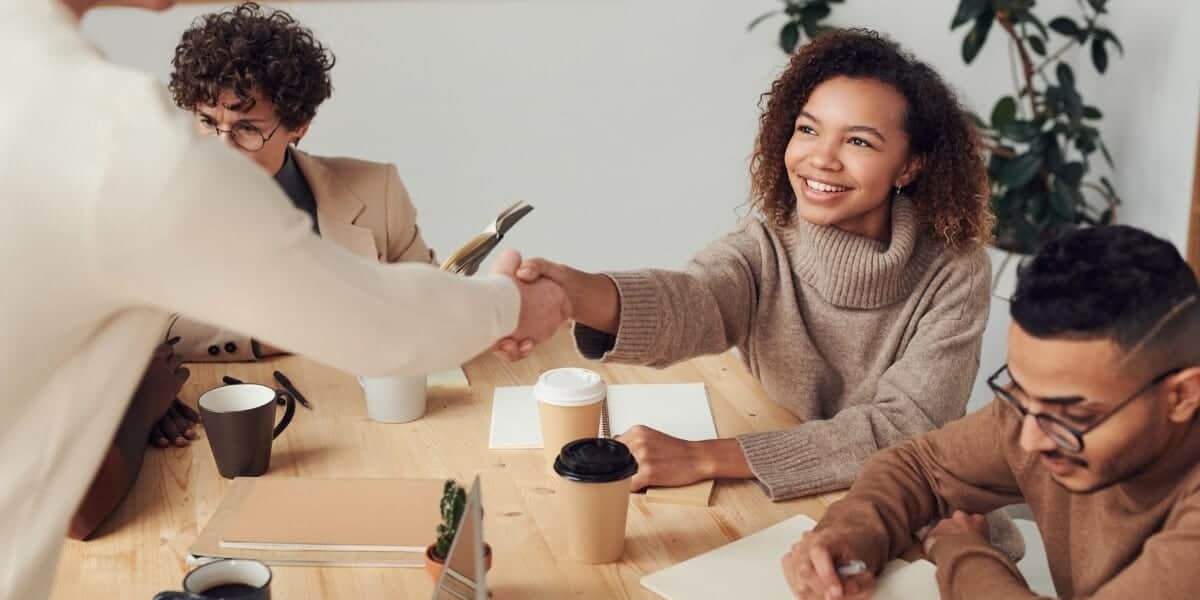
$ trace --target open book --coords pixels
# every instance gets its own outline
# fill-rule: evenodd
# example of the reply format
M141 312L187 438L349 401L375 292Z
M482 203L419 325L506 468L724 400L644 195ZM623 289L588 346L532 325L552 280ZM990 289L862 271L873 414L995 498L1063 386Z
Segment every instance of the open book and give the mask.
M500 213L492 223L481 233L473 238L445 259L441 266L441 270L469 276L475 274L483 261L498 244L504 236L520 219L533 210L533 207L523 202L518 202Z

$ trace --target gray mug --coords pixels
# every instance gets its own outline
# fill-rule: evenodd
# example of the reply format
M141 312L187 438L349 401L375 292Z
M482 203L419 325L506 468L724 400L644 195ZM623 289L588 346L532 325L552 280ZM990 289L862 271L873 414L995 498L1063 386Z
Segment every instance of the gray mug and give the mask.
M222 559L198 567L187 574L183 581L184 591L164 591L155 595L153 600L270 600L271 570L264 564L258 561L246 559Z
M201 396L198 403L204 426L219 473L226 478L263 475L268 470L273 439L282 433L291 421L295 412L295 400L289 393L258 384L238 384L223 386L210 390ZM276 398L286 399L286 410L279 424L275 424Z

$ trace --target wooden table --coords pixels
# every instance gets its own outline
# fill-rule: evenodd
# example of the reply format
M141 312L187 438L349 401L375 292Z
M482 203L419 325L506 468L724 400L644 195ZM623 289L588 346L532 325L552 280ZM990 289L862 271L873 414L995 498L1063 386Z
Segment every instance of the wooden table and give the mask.
M275 442L269 476L454 478L467 483L478 472L482 477L485 511L485 537L495 551L495 563L487 578L495 598L657 598L638 584L642 576L713 549L801 512L818 519L835 495L772 504L753 481L719 482L709 508L648 503L638 494L631 499L624 557L620 563L596 566L581 565L560 557L566 552L563 519L538 451L489 451L487 446L493 386L533 384L541 371L562 366L583 366L596 370L610 383L705 382L720 435L785 428L798 421L769 399L733 353L688 361L664 370L590 363L577 356L565 331L520 363L507 363L485 354L464 367L472 385L469 391L431 393L426 417L408 424L382 424L367 420L361 390L352 376L295 356L264 363L194 365L181 399L193 406L201 393L219 385L222 374L272 386L271 371L277 368L287 374L316 408L311 411L299 407L292 425ZM158 590L178 589L187 568L185 557L198 532L214 512L231 482L219 476L204 437L187 448L151 449L133 492L90 542L67 541L58 570L54 598L77 599L103 590L102 596L149 600ZM274 567L273 597L288 600L314 598L429 598L433 586L422 569L318 568Z

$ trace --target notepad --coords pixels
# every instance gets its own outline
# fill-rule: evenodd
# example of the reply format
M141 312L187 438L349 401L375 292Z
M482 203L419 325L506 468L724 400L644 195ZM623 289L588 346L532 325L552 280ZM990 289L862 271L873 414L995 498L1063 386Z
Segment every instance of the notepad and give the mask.
M196 557L254 558L272 564L371 566L420 566L425 548L436 536L443 481L422 479L318 479L265 478L235 478L218 508L189 552Z
M703 382L683 384L618 384L608 386L607 399L611 434L619 435L635 425L644 425L678 438L691 441L715 439L717 434L710 405ZM489 441L489 449L542 449L540 418L532 386L495 387Z
M642 586L668 600L721 600L729 598L752 598L766 600L788 600L792 598L780 564L782 557L804 532L811 530L817 524L810 517L799 515L709 552L641 578ZM894 559L886 567L877 581L873 600L935 600L939 598L933 564L923 560L910 563Z

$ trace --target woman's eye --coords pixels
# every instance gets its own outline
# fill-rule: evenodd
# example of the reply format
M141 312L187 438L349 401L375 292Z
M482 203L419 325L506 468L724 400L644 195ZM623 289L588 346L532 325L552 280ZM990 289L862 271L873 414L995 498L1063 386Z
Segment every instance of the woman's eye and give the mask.
M854 137L850 139L850 143L857 146L871 148L871 144L862 138L858 137Z
M802 133L809 135L815 135L816 133L814 129L806 125L799 125L795 128L797 132Z
M239 123L237 126L238 131L244 133L258 133L258 129L252 125L244 123Z

